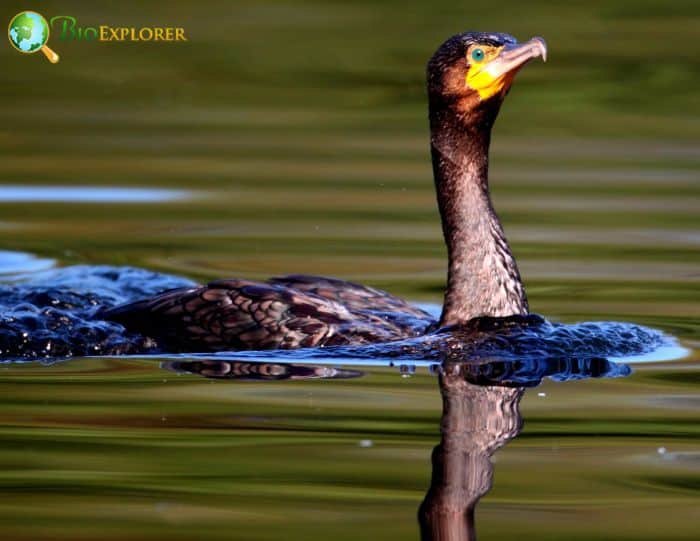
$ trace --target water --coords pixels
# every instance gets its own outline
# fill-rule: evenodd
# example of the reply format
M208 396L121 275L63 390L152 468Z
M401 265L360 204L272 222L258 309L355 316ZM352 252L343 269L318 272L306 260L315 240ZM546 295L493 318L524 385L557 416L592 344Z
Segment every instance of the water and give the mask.
M226 276L261 278L281 273L314 272L365 282L422 303L439 304L444 277L444 257L430 174L422 80L425 57L443 37L465 25L547 37L551 57L546 65L530 65L520 74L496 125L492 154L493 198L519 263L533 310L555 321L627 321L659 329L678 338L683 350L632 364L629 376L558 382L548 379L522 393L522 433L503 428L502 448L494 453L493 488L477 503L475 524L481 540L696 540L700 481L700 359L698 355L700 154L694 42L698 13L692 2L662 9L626 0L551 7L504 2L496 9L471 3L378 2L346 4L149 2L123 1L119 13L75 3L47 4L45 14L74 13L83 25L170 21L186 26L191 42L174 48L51 42L63 60L58 66L0 47L7 83L0 86L0 184L26 188L114 187L194 193L202 197L110 205L101 200L0 201L0 248L14 254L0 259L8 280L59 265L133 265L201 281ZM220 379L224 364L187 374L171 365L188 359L85 358L47 365L35 363L0 365L0 534L6 539L214 539L419 539L418 509L431 486L433 448L453 430L440 431L443 399L434 363L391 366L323 363L319 370L239 366L233 372L271 374L269 380ZM473 410L470 420L491 411L484 388L459 383L458 403ZM463 446L480 442L473 438L454 444L475 458L462 469L483 482L485 456ZM469 503L485 484L464 487L459 504ZM215 12L220 31L213 32L202 10ZM515 426L511 413L490 426Z
M173 201L187 198L187 192L180 190L166 190L137 188L76 186L18 186L6 185L0 187L0 202L11 203L61 202L92 203L150 203L162 201Z
M3 531L14 538L66 538L75 535L110 539L109 529L140 538L315 539L332 535L347 540L359 534L385 539L417 538L416 511L431 484L430 450L439 442L440 402L436 376L420 369L409 379L401 378L398 370L374 368L353 379L301 379L241 382L175 374L150 361L88 359L49 366L21 365L1 371L2 394ZM478 506L477 527L482 539L512 539L514 531L530 537L595 539L628 538L694 539L698 476L696 365L681 364L637 368L629 378L541 384L545 398L527 390L521 408L525 424L522 434L496 454L494 488ZM478 446L487 445L489 430L479 430ZM489 473L482 454L473 471ZM467 386L468 391L482 396L486 387ZM480 485L467 494L472 500L486 488ZM476 404L459 399L464 408L478 408ZM477 445L468 437L461 445Z

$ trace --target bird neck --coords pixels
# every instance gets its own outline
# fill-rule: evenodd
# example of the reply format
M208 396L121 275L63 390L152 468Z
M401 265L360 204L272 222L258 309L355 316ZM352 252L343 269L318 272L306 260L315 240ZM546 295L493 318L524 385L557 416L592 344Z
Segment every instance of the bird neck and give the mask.
M439 378L443 404L441 423L441 442L433 449L431 485L419 509L418 517L421 528L421 539L447 541L476 541L475 509L479 501L491 488L493 480L493 466L491 459L492 454L519 434L522 428L522 418L518 407L525 389L519 388L478 386L467 382L463 374L464 365L460 363L453 365L444 365Z
M515 260L505 237L502 226L492 206L488 183L488 157L491 128L496 115L481 115L467 122L464 117L449 108L431 111L431 147L437 198L448 255L448 277L443 310L440 322L442 326L460 324L481 316L502 317L528 313L527 300Z

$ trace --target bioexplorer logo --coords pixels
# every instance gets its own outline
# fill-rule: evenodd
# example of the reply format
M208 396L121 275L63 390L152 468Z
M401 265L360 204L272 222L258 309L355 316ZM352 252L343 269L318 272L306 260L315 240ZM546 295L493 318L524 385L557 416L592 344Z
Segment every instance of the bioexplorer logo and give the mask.
M179 42L188 41L183 27L146 26L142 27L134 27L103 25L82 27L78 25L78 20L74 16L62 15L54 16L48 22L41 14L31 11L23 11L12 18L9 25L8 32L9 41L15 49L22 53L30 54L41 50L52 63L56 63L60 60L58 55L46 45L51 33L61 41L130 42Z
M188 41L183 27L146 26L142 27L127 27L104 25L84 27L78 26L76 17L60 15L50 18L51 29L58 34L58 39L63 40L95 41L106 42L152 42L167 42Z

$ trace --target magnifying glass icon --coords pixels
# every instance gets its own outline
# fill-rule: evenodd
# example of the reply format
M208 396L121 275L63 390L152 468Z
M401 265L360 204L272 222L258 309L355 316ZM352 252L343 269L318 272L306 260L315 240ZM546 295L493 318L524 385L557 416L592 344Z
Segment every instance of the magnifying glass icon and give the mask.
M59 59L59 55L46 45L48 41L50 33L50 28L48 23L44 17L38 13L31 11L23 11L14 16L10 22L8 29L8 38L13 47L20 52L26 54L32 54L41 50L51 63L58 63Z

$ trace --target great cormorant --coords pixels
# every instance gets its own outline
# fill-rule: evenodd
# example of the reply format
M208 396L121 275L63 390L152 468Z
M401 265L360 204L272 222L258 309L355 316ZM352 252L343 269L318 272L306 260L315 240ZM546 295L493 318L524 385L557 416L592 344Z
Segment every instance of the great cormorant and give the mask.
M517 71L529 60L538 57L546 58L546 46L543 38L534 38L522 44L508 34L468 32L451 37L440 46L428 63L427 78L432 159L437 198L449 260L447 285L440 326L459 325L479 316L502 317L528 314L526 296L515 261L491 202L488 183L488 154L492 126ZM385 342L424 334L434 327L434 319L425 312L383 291L336 279L302 275L271 278L263 283L239 279L218 280L203 286L174 289L147 299L105 310L100 317L120 323L129 330L154 339L163 351L198 352L243 349L277 349Z

